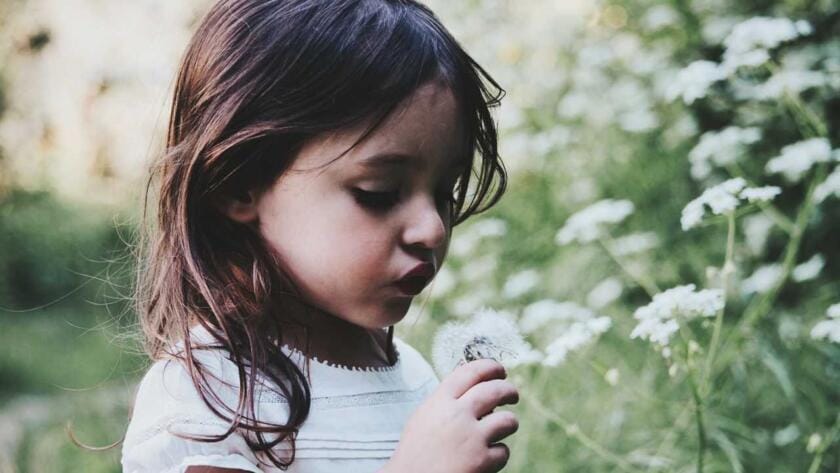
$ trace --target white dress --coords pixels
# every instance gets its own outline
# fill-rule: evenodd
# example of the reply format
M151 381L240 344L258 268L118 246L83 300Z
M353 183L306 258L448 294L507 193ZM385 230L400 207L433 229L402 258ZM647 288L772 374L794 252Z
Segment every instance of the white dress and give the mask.
M432 368L419 352L395 335L393 339L398 356L396 364L390 367L361 369L330 364L310 358L310 386L312 400L309 415L301 426L295 444L295 460L286 471L293 473L368 473L377 471L391 456L399 440L404 424L416 408L440 383ZM122 450L122 465L124 473L182 473L191 465L204 465L266 473L284 471L259 459L248 447L242 435L237 431L221 442L203 442L177 437L173 432L187 435L218 434L227 431L227 424L210 410L200 398L185 368L176 360L159 360L152 365L140 383ZM218 380L210 379L215 393L229 406L236 406L238 379L236 367L223 350L202 350L192 352ZM264 388L257 391L257 414L260 420L283 424L288 418L288 405L285 399ZM282 349L306 373L303 353L284 345ZM274 448L282 458L289 459L287 440ZM202 329L194 329L192 337L202 340L210 335Z

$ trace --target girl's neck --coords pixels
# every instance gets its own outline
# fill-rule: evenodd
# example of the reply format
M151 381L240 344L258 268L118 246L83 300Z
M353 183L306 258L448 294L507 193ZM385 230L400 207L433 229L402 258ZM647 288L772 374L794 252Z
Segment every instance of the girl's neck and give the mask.
M282 327L282 343L307 355L329 363L362 368L375 368L392 366L396 360L396 353L393 347L388 352L388 336L387 329L370 329L353 324L323 311L312 308L308 308L292 322L284 323Z

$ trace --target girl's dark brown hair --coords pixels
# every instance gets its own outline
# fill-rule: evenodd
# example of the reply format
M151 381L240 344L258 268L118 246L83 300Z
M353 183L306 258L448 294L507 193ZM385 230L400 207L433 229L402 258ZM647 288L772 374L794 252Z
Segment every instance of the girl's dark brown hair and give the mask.
M310 391L305 375L278 345L292 304L307 306L256 229L227 218L217 203L269 187L291 162L304 142L322 133L371 122L357 144L377 128L418 87L433 80L441 81L453 91L465 131L463 155L452 157L468 163L454 188L453 226L497 203L506 188L506 173L497 150L497 130L489 109L498 105L505 92L458 44L428 8L412 0L222 0L215 4L201 22L188 47L177 76L165 149L154 165L146 187L135 297L148 352L153 360L176 355L186 367L205 405L231 425L222 435L196 438L201 441L220 441L235 432L243 433L250 448L284 470L294 461L294 437L310 411ZM212 374L198 361L196 350L214 348L190 339L190 327L199 324L210 331L238 368L239 394L237 406L225 406L209 387ZM270 424L258 421L255 410L257 376L264 376L288 402L290 413L287 424ZM146 225L149 190L158 179L156 225ZM288 438L291 444L291 458L280 458L271 448ZM176 353L171 348L181 340L185 349Z

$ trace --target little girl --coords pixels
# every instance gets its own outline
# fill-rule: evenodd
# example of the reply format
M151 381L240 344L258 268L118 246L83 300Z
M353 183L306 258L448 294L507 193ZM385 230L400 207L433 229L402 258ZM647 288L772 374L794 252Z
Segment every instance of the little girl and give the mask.
M489 108L497 105L505 92L470 58L428 9L412 0L221 0L204 17L184 57L176 83L165 152L151 176L159 180L157 224L150 240L141 240L136 304L153 364L141 381L123 446L122 464L125 472L411 472L440 473L497 472L508 461L509 449L499 441L517 430L518 422L512 412L493 409L519 400L500 363L485 359L462 364L441 381L417 350L392 334L414 297L429 283L444 260L453 226L495 204L505 190L506 172L497 152L497 133ZM499 92L489 93L485 80Z

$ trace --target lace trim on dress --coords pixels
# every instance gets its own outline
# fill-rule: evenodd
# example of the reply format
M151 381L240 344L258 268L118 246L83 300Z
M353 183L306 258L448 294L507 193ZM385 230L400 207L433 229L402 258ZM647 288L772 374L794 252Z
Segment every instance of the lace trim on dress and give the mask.
M297 354L304 358L309 358L311 362L330 368L346 371L361 372L365 372L369 373L374 372L380 373L387 372L391 372L395 371L402 366L402 356L397 347L397 343L396 340L393 346L397 357L396 362L392 365L384 367L360 367L348 366L343 364L330 362L325 360L321 360L315 356L307 357L307 355L298 349L285 344L281 345L284 349Z

